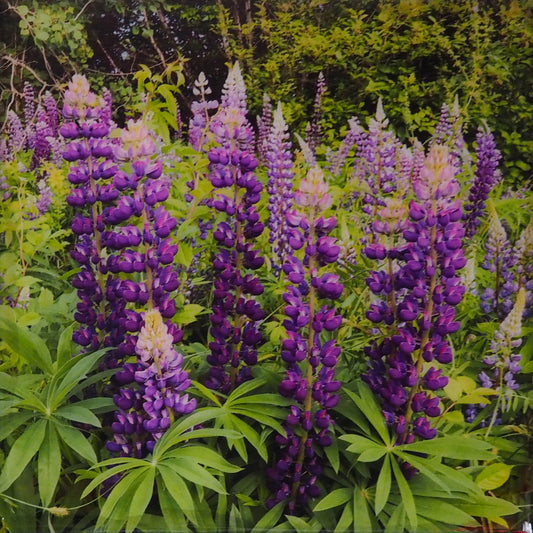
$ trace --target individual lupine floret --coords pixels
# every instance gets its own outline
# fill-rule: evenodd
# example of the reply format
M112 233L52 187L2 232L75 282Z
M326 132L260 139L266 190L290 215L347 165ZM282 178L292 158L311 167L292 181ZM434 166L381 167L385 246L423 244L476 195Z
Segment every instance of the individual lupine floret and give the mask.
M287 220L287 214L292 206L292 183L294 175L288 128L283 117L281 104L278 104L268 138L267 148L265 157L268 177L268 187L269 217L268 226L270 230L269 241L271 245L272 257L272 262L275 270L279 272L284 262L285 256L291 248L289 243L292 231L289 227Z
M468 202L464 208L465 212L464 219L466 236L469 240L474 236L480 223L480 219L484 214L485 204L491 191L501 179L501 174L498 169L498 164L501 158L501 154L496 148L494 138L487 126L485 129L480 128L477 133L476 142L477 140L475 178L468 197Z
M385 214L392 220L397 219L397 224L377 225L375 231L387 233L392 237L401 231L404 243L397 237L390 240L392 248L378 242L369 244L363 252L371 259L385 260L384 268L371 274L367 281L370 290L380 298L371 305L367 317L376 324L384 323L381 340L374 340L365 350L370 359L370 370L363 378L381 399L387 424L395 431L398 443L410 442L416 438L431 439L437 435L428 418L440 415L439 401L434 393L448 383L441 370L430 365L433 360L446 364L452 362L453 354L446 336L460 329L460 323L455 320L455 306L461 301L464 291L458 272L466 263L462 249L464 230L460 221L462 214L460 203L452 200L460 190L447 146L434 143L418 176L413 182L413 190L418 200L409 202L409 221L402 221L400 207ZM406 474L411 471L405 466Z
M118 374L119 383L131 386L122 388L115 396L114 400L119 410L115 412L115 421L112 425L114 440L107 443L107 447L112 453L127 456L143 457L152 452L157 441L170 426L177 416L190 413L196 408L196 399L189 399L188 394L181 394L191 385L188 373L182 369L183 355L176 351L173 346L174 340L158 309L154 308L142 313L142 324L135 347L137 358L137 364L127 364Z
M519 289L515 279L514 270L517 258L513 253L512 247L507 235L506 231L499 218L493 203L489 199L487 203L488 211L488 233L485 245L486 253L484 260L480 266L494 275L493 286L485 288L481 296L481 309L486 313L495 312L500 319L509 313L513 305L513 295Z
M213 266L215 273L210 333L212 338L208 360L211 365L206 385L212 389L227 393L251 376L251 368L257 361L257 345L263 340L258 325L266 315L254 298L265 290L253 272L264 264L264 259L254 247L254 240L263 232L264 226L260 220L256 205L260 198L262 186L254 172L258 164L253 154L253 131L246 117L244 84L237 63L230 71L223 96L222 105L212 123L212 131L217 145L209 151L209 178L215 189L211 203L212 208L221 213L225 213L225 220L219 222L213 233L218 249L213 258Z
M286 318L284 324L288 337L282 344L282 358L288 365L287 375L279 387L280 394L294 400L285 424L286 435L276 435L276 442L280 448L276 463L267 473L272 496L266 503L269 508L282 501L287 501L289 514L293 514L306 505L308 499L316 497L321 493L316 483L322 469L320 458L316 451L332 444L331 429L333 422L329 410L337 405L340 382L335 379L335 369L341 350L334 339L324 340L340 327L342 318L328 302L340 298L344 288L336 274L319 271L319 267L336 262L341 249L329 235L336 225L336 217L324 218L321 214L331 206L332 201L322 171L314 166L302 182L293 199L300 211L293 211L288 218L288 225L301 234L300 238L292 240L293 254L288 256L282 268L290 283L284 296ZM299 249L303 249L303 259L296 256Z

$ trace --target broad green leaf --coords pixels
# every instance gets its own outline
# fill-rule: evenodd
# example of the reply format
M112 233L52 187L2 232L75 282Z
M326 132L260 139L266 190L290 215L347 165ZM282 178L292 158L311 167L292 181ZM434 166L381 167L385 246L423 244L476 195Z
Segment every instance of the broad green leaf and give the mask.
M162 463L158 465L158 471L162 480L157 482L159 492L165 491L171 495L178 507L193 524L197 524L198 520L196 514L195 504L188 487L185 481L180 476L180 475L167 465Z
M0 492L6 491L20 475L31 460L36 454L44 440L47 422L44 420L39 420L34 424L29 425L13 444L6 460L0 476Z
M264 516L260 519L250 533L262 533L271 529L276 525L282 515L285 508L286 501L282 501L269 510Z
M177 323L183 325L187 325L196 321L199 314L206 309L202 306L197 304L186 304L183 309L177 312L174 318Z
M368 503L360 487L355 486L353 492L353 514L355 518L358 533L372 532L374 529L369 511Z
M111 532L120 531L128 518L132 496L137 487L137 482L150 466L145 466L134 471L127 473L113 488L105 500L100 512L98 520L96 524L97 529L108 522L105 531Z
M28 363L37 367L43 371L50 374L53 372L53 367L50 353L44 342L37 335L13 322L0 316L0 338L8 345L10 349L28 362Z
M177 450L176 455L190 458L203 465L214 468L222 472L234 473L243 469L230 463L220 455L220 454L213 450L201 445L192 445L190 446L185 446Z
M350 446L346 449L351 452L359 454L370 448L380 448L381 450L382 446L371 440L363 436L347 434L339 437L340 440L346 441L350 443Z
M170 532L189 533L190 529L187 526L187 521L182 511L170 494L168 489L157 490L161 510L166 524L166 531Z
M297 533L301 533L304 532L308 533L314 531L310 524L301 518L297 517L298 516L285 515L287 520Z
M333 533L341 533L349 530L348 528L350 527L354 520L353 514L353 510L352 505L346 505L343 511L335 529ZM350 496L351 498L351 493Z
M93 448L80 431L70 426L58 422L55 424L59 434L64 443L91 464L97 463L97 458Z
M464 437L446 436L430 440L417 442L400 446L401 450L423 453L454 459L465 460L490 460L495 458L494 453L487 451L492 448L491 444L483 440L471 437Z
M233 533L244 533L245 531L244 523L240 512L238 508L234 505L232 505L229 516L228 531L231 531Z
M281 406L290 406L293 402L292 400L283 397L278 394L264 393L253 395L251 396L241 397L234 400L230 398L230 405L235 406L233 405L260 404L269 407L274 405Z
M450 525L474 526L478 523L469 515L457 507L438 498L431 498L417 497L416 499L417 513L420 515L435 521L441 522Z
M495 463L484 467L482 471L478 475L475 480L475 482L482 490L486 491L493 490L500 487L506 483L510 476L513 466L500 463Z
M520 512L519 508L511 502L500 498L485 496L474 501L456 502L456 506L460 508L467 513L473 516L489 518L492 520L496 517L509 516Z
M229 402L230 406L237 398L244 396L253 390L254 390L265 384L265 380L263 379L257 378L252 380L244 382L231 393L228 398L227 403Z
M5 438L14 433L17 429L19 427L30 419L33 415L33 413L26 411L21 412L12 414L2 417L0 428L0 441L4 440Z
M71 324L71 325L64 329L61 334L58 342L57 349L57 367L60 368L66 363L72 359L78 349L72 339L72 336L74 329L75 324Z
M165 460L164 464L172 469L180 476L190 481L195 484L207 487L217 492L225 492L224 488L219 481L204 468L202 467L192 459L185 457L179 457L181 458Z
M153 495L155 474L155 467L148 468L150 469L145 470L142 476L136 480L137 488L131 499L131 503L126 528L126 532L133 532L143 515Z
M265 445L261 440L259 434L248 424L236 416L234 415L230 415L235 429L241 433L243 437L251 443L255 447L257 451L265 462L268 462L268 453L267 449ZM242 442L242 438L238 440Z
M397 533L405 531L406 513L403 502L395 507L389 519L385 528L384 533Z
M446 483L436 475L436 472L440 472L443 465L438 464L438 465L433 464L417 456L413 456L412 454L405 453L400 450L394 449L393 453L405 462L410 464L430 479L436 485L440 487L450 495L450 489ZM455 475L456 470L450 469L450 474Z
M415 503L412 492L398 464L395 460L391 460L394 474L402 499L406 514L413 529L417 530L417 516Z
M359 390L360 396L347 389L344 390L365 416L380 436L385 444L392 444L390 435L380 408L376 401L375 397L364 383L359 383Z
M68 406L61 407L55 411L55 415L70 420L81 423L86 424L92 425L96 427L101 427L100 420L88 409L77 404L67 405Z
M378 515L387 503L391 487L391 468L390 461L393 460L389 454L384 461L377 480L375 498L375 514Z
M47 423L46 433L38 454L38 478L39 492L42 505L46 507L50 505L60 476L61 464L61 455L58 437L53 423Z
M315 512L321 511L336 507L344 504L349 501L352 497L353 493L353 489L349 488L338 488L340 489L335 489L329 493L317 503L313 510Z
M357 460L360 462L375 462L382 458L387 452L387 449L384 447L373 447L365 450L358 456ZM347 451L351 451L349 446Z

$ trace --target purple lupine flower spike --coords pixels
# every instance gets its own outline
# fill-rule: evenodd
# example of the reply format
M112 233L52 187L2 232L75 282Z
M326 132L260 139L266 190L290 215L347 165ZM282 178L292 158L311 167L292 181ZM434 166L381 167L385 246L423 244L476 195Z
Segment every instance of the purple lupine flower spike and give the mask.
M306 135L305 140L312 153L315 154L317 146L320 144L322 135L322 124L321 124L323 108L323 99L327 89L325 78L322 71L318 76L313 111L313 116L311 121L306 129Z
M285 424L286 436L276 435L276 442L280 448L275 465L267 470L268 482L272 495L266 506L271 507L282 501L287 501L289 514L293 514L311 498L317 497L321 492L316 482L323 469L314 447L323 448L332 444L330 429L333 423L329 410L337 405L340 382L335 379L335 369L341 350L334 339L323 341L322 332L335 332L343 319L329 303L341 296L343 289L338 276L329 272L319 273L319 267L336 262L341 249L328 234L336 225L335 217L324 219L321 213L330 207L332 202L322 171L317 167L312 167L293 198L299 209L288 213L287 222L294 234L299 233L299 237L292 240L293 254L287 254L283 267L287 279L290 283L284 296L286 318L284 324L288 337L282 344L282 358L288 365L286 378L280 383L279 394L294 400ZM303 258L296 256L299 249L303 249Z
M207 141L209 131L210 111L218 109L218 101L207 99L212 92L209 86L208 81L204 73L202 71L194 83L193 94L200 99L191 103L191 111L192 115L189 124L189 142L194 149L198 151L202 150Z
M382 324L382 338L371 343L365 350L370 359L370 370L363 378L381 399L387 424L397 433L397 443L410 442L416 438L430 439L436 436L436 430L430 426L430 418L440 415L439 401L434 393L447 384L448 378L432 366L423 371L423 362L431 363L434 359L442 364L451 363L453 354L446 336L458 330L460 323L455 320L455 306L461 301L464 291L458 272L466 263L462 249L464 229L461 223L462 212L459 201L453 201L459 190L451 155L445 146L434 142L419 173L412 183L416 199L410 202L408 221L402 216L403 202L389 200L388 207L380 212L381 219L374 222L373 232L387 235L390 246L386 246L377 241L368 245L363 252L371 259L385 261L383 269L373 272L367 280L368 287L379 298L371 304L367 317L376 324ZM414 473L407 464L403 466L407 475Z
M257 361L257 346L263 338L258 328L266 313L253 298L263 292L264 288L253 272L264 264L264 259L254 247L254 240L263 232L264 226L260 221L256 206L260 198L262 186L254 172L258 164L253 152L253 131L246 117L246 95L240 71L237 64L230 70L223 92L221 108L212 121L212 132L218 145L209 150L209 178L215 189L211 203L214 209L226 215L224 221L219 222L213 233L219 249L213 258L213 266L216 273L214 286L210 333L213 340L209 344L211 352L207 359L211 366L206 385L211 388L226 393L251 377L251 368Z
M276 271L280 270L288 251L296 246L296 239L301 239L299 231L294 232L287 222L287 214L291 208L293 195L292 188L292 181L294 176L291 149L291 144L289 140L288 128L285 122L280 104L278 104L268 138L266 154L266 162L268 178L269 210L270 214L268 224L270 231L269 241L271 245L273 266Z
M339 176L348 156L354 145L357 147L361 141L363 134L363 130L357 117L352 117L349 121L349 129L339 147L337 151L331 159L328 169L334 176Z
M485 204L491 191L501 179L501 174L497 168L501 155L499 151L496 147L493 135L487 127L485 130L479 129L476 139L477 142L475 179L470 190L468 198L468 202L465 206L464 222L465 226L466 238L471 239L475 234L480 223L480 219L484 214Z
M264 92L263 98L262 115L257 117L258 135L258 140L257 145L260 157L260 161L265 164L267 163L268 139L270 134L270 130L272 126L272 107L270 97Z

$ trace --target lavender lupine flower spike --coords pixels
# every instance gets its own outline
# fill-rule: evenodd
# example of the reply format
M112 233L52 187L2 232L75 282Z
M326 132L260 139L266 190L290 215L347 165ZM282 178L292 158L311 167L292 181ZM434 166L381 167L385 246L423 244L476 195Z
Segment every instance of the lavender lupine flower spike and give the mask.
M311 121L306 129L306 136L305 140L311 151L314 154L318 145L320 144L322 133L322 123L321 125L323 106L323 99L327 89L325 78L322 71L320 72L318 77L313 110L313 116Z
M260 156L260 161L265 164L267 160L268 140L272 124L272 107L270 97L265 93L263 97L262 115L257 117L258 135L258 141L257 145Z
M486 252L484 260L481 264L482 268L494 274L493 285L485 288L481 296L481 309L486 313L496 312L497 316L501 318L509 313L513 305L513 295L518 289L514 274L514 269L517 258L514 254L505 229L502 225L493 203L490 199L487 203L488 213L488 236L485 244Z
M517 294L514 306L502 322L499 329L496 333L490 347L491 354L484 358L484 362L490 369L481 372L478 377L482 387L496 390L499 394L490 421L486 420L481 421L481 427L489 426L489 428L499 421L498 415L508 409L511 396L515 393L519 386L514 377L520 372L521 354L513 353L521 344L522 322L526 301L526 289L522 286ZM466 421L473 422L476 417L477 409L471 405L467 411Z
M533 316L533 217L527 226L522 232L514 247L514 252L517 276L518 287L524 287L526 291L526 302L524 312L524 319Z
M208 98L212 91L208 84L208 80L202 71L194 83L193 94L199 99L191 104L191 111L192 115L189 124L189 142L194 149L198 151L202 150L207 141L207 136L209 131L210 111L218 109L218 102L215 100L209 100Z
M225 220L218 223L213 235L218 244L218 250L213 259L215 274L210 332L213 339L209 344L211 352L207 359L211 366L206 385L211 388L226 393L251 376L251 367L257 360L256 346L263 339L258 327L265 314L253 297L262 293L264 288L253 272L264 264L264 259L253 246L253 241L262 233L264 226L260 221L256 207L263 186L254 173L258 163L253 154L253 132L246 118L246 106L244 86L237 64L230 70L224 90L221 108L212 122L212 131L217 145L209 151L209 177L215 190L211 204L214 209L226 215Z
M280 104L278 104L271 129L267 140L266 161L268 177L269 210L270 214L268 224L270 231L269 241L271 244L273 265L275 270L279 271L284 262L286 254L292 248L290 244L292 231L287 222L287 214L292 206L292 181L294 176L291 149L291 144L289 140L288 128L285 122Z
M363 133L363 130L357 117L352 117L349 121L349 129L344 139L341 143L337 151L331 159L328 169L334 176L339 176L348 156L354 145L358 146L361 141Z
M80 264L81 269L74 278L73 283L79 298L75 318L80 324L80 328L73 334L73 340L82 346L96 349L104 345L104 340L109 330L107 322L110 310L106 303L106 273L104 247L102 243L102 235L104 228L102 217L102 208L115 198L109 183L118 168L114 165L111 144L106 138L109 132L108 126L100 121L102 101L90 88L88 81L83 76L75 75L69 84L64 96L63 114L65 122L60 129L60 133L69 143L63 153L63 158L72 164L67 178L72 186L71 193L67 198L67 202L78 211L72 222L72 229L77 238L77 244L70 254Z
M480 128L476 137L477 143L476 154L477 158L475 174L475 179L470 190L467 203L464 208L466 212L464 216L465 234L467 239L471 239L474 235L480 223L480 218L484 215L485 204L490 192L501 179L501 174L497 169L501 154L496 148L494 138L488 127L484 130Z
M371 370L364 376L373 391L380 396L388 425L397 433L397 443L411 442L416 437L428 440L436 436L436 430L432 428L429 419L440 414L439 399L434 393L446 385L448 380L441 370L430 365L434 359L443 364L451 362L453 355L446 335L458 330L460 323L455 320L455 306L461 301L464 291L458 272L466 263L462 249L463 228L461 222L462 210L458 201L452 201L460 190L447 146L433 144L419 175L412 185L417 199L409 204L409 220L402 232L406 243L389 248L377 242L368 245L365 250L367 257L380 261L386 260L390 266L371 274L367 281L370 290L381 298L371 305L366 317L376 324L383 324L383 338L374 342L364 350L370 358ZM381 226L375 230L388 231ZM411 470L404 465L407 474Z
M324 341L323 332L333 332L340 326L342 318L325 302L339 299L344 289L338 276L328 272L320 274L318 269L337 260L340 248L328 234L336 225L336 217L324 218L321 213L330 207L332 202L322 171L314 166L308 173L295 194L294 201L301 211L293 210L287 214L287 222L294 232L290 243L295 253L288 255L282 268L291 284L284 295L286 319L284 323L289 338L283 340L281 357L288 365L287 375L278 388L281 395L295 400L285 423L286 436L276 435L276 442L280 448L275 466L268 470L268 484L273 496L267 501L267 506L271 507L282 501L288 501L288 514L294 514L298 508L305 506L309 498L317 497L321 492L316 483L322 469L316 450L331 445L330 426L334 423L328 411L337 405L340 382L334 379L335 367L341 351L334 338ZM303 248L303 261L296 256L296 251Z

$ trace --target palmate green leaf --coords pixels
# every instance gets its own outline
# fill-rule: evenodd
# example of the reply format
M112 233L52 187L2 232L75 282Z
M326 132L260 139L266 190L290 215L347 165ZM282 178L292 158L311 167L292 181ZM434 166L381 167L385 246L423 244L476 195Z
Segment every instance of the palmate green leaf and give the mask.
M163 463L158 465L158 473L161 477L157 479L158 492L167 492L173 499L175 504L193 524L198 525L198 520L196 513L196 506L193 498L186 483L175 470Z
M440 487L448 494L450 494L451 490L445 480L436 475L437 470L440 472L443 465L431 463L411 454L404 453L399 450L394 449L394 454L403 461L410 464L414 467L418 469L420 473L428 477L435 485ZM456 478L455 474L456 470L451 469L447 472Z
M78 349L72 339L72 334L74 330L75 325L74 323L62 330L58 343L57 348L56 363L58 368L61 368L63 365L71 360Z
M340 463L340 457L338 444L338 440L335 438L333 438L331 444L325 448L325 453L330 465L333 469L335 473L339 473Z
M137 488L132 498L127 522L126 525L126 532L128 533L133 532L143 515L152 497L154 488L154 483L156 471L154 467L152 467L145 470L141 476L136 481Z
M261 441L260 435L248 424L236 416L229 414L228 417L231 417L232 422L235 429L242 434L242 436L252 444L265 462L269 461L268 460L268 452L265 443ZM242 442L242 439L240 439L236 442Z
M406 521L406 513L403 502L402 502L394 508L385 528L384 533L396 533L405 531Z
M34 424L29 425L13 444L6 460L0 476L0 492L6 491L20 475L31 460L36 454L44 440L47 422L44 420L39 420Z
M346 441L350 443L347 449L347 451L358 454L362 453L366 450L370 448L378 448L380 449L384 447L374 441L362 436L358 435L346 434L339 437L340 440Z
M264 410L267 414L258 412L251 409L239 408L234 407L231 411L235 414L239 414L243 416L246 416L266 426L270 427L282 435L286 434L285 430L277 420L269 415L268 412L272 410L278 408L265 408ZM286 417L286 411L285 414Z
M91 465L97 462L97 458L93 448L86 438L83 436L82 432L68 425L64 424L59 421L54 421L56 428L61 439L65 444L90 463Z
M225 431L235 431L236 435L236 438L227 438L227 442L230 449L234 448L245 463L248 463L248 452L244 441L245 435L238 431L234 421L239 419L229 412L228 413L218 418L216 422L216 429L223 426Z
M335 489L329 493L317 503L313 510L315 512L322 511L343 505L347 502L352 498L353 490L352 488L347 488L343 488Z
M265 380L261 378L256 378L245 382L240 385L235 389L232 392L228 397L226 402L230 405L237 399L244 396L253 390L254 390L265 384Z
M77 404L72 404L61 407L55 411L55 415L69 420L85 424L88 424L97 427L101 427L100 420L88 409Z
M229 398L229 405L234 406L240 405L244 406L248 404L261 404L262 407L279 406L289 406L293 403L290 399L282 397L279 394L263 393L250 396L242 397L235 399ZM228 405L227 401L226 406Z
M59 441L54 424L47 421L46 428L46 432L38 454L38 477L39 493L42 505L48 507L52 500L60 476L61 464L61 457Z
M360 462L375 462L380 460L384 455L388 453L387 448L374 446L365 450L358 456L357 460ZM346 451L350 451L349 447Z
M393 460L390 455L387 455L384 461L377 480L375 498L375 514L378 515L382 511L388 500L391 488L391 483L392 479L391 472L391 460Z
M406 514L413 529L417 530L417 516L414 498L411 490L397 462L393 460L392 465L393 472L401 495Z
M12 376L4 372L0 372L0 389L7 391L9 393L36 405L44 409L45 407L41 400L36 397L32 389L36 387L43 379L44 375L25 374L17 376Z
M49 350L44 342L37 335L26 329L21 327L16 323L0 316L0 337L9 347L14 352L30 364L49 374L53 373L53 365Z
M456 506L472 516L488 518L490 519L518 514L521 510L516 505L509 501L495 497L483 495L469 501L460 501L455 504Z
M490 460L495 458L495 455L489 451L493 446L486 441L472 437L465 437L445 436L426 441L421 441L399 446L400 450L410 451L420 453L424 453L452 459L467 460Z
M242 518L241 514L238 508L233 504L230 511L229 518L228 527L228 531L235 533L245 533L245 529L244 522Z

